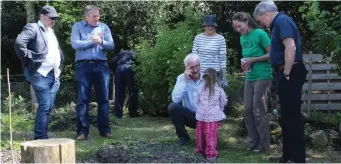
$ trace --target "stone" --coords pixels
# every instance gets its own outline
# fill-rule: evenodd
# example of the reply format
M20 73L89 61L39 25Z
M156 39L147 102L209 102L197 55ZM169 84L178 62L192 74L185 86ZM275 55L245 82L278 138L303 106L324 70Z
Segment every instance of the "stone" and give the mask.
M267 116L270 121L277 121L277 120L273 114L271 113L267 113Z
M271 135L271 138L270 143L273 144L280 144L282 142L281 139L281 137L282 139L281 134L273 134L275 135Z
M313 146L313 147L318 148L324 148L328 143L328 138L324 131L323 130L320 130L316 131L310 135L308 136L311 138L311 142Z
M280 128L280 126L277 122L271 121L269 121L269 126L271 131L276 129L279 128Z
M310 125L311 124L307 123L304 125L304 128L305 136L308 136L308 138L311 133L312 135L313 130Z
M339 133L333 130L329 129L328 129L324 131L326 132L324 133L327 133L330 139L331 138L338 138L339 134Z
M337 145L340 139L339 134L338 132L330 129L326 129L328 130L325 130L326 135L327 134L330 144L331 145Z
M70 105L73 109L74 108L77 106L73 101L70 103Z
M109 105L109 107L110 111L114 112L114 107L116 106L112 105Z
M90 104L89 102L89 107L98 107L97 102L91 102Z

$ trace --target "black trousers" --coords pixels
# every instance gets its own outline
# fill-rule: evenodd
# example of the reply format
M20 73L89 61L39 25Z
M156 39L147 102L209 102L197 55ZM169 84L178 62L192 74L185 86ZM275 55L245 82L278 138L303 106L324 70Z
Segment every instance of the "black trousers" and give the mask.
M195 117L195 113L191 112L188 108L183 107L181 103L171 103L168 107L168 112L171 120L176 130L176 135L177 133L178 138L182 138L186 140L190 139L189 138L189 136L187 130L186 131L185 126L195 129L197 121Z
M304 124L303 117L301 111L301 97L302 87L306 79L307 71L305 65L302 63L298 63L293 66L290 74L289 81L285 78L282 72L276 72L277 85L277 89L280 103L281 111L282 130L283 138L283 152L282 156L285 162L290 160L296 163L301 163L305 162L305 158L306 156L305 151L304 128Z
M130 117L134 117L138 116L137 107L138 109L138 90L136 84L135 76L132 67L133 66L129 64L125 64L123 65L119 65L116 69L114 83L115 81L115 106L114 108L115 116L119 118L122 118L123 114L122 108L123 108L126 92L126 87L128 87L129 97L129 104L128 108Z

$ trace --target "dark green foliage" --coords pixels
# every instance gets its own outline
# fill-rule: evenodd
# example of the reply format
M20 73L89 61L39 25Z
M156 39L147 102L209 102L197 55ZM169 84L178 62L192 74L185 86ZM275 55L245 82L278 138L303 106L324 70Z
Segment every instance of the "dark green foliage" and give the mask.
M174 25L174 30L161 21L157 28L158 30L158 36L154 46L149 41L145 40L137 47L139 52L137 57L139 64L136 69L138 82L144 97L148 101L152 104L150 112L153 114L162 115L167 113L167 107L170 102L170 94L176 82L176 77L184 71L184 67L183 60L187 54L191 52L193 40L196 34L200 33L201 29L198 25L202 22L197 18L202 18L203 14L199 14L191 12L186 12L184 22L181 22Z

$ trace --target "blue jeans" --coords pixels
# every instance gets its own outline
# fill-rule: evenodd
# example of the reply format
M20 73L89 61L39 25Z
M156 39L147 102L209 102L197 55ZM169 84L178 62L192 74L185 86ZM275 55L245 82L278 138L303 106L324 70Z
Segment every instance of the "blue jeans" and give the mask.
M104 135L110 133L109 120L109 86L110 76L109 78L110 73L108 65L106 61L81 61L76 63L76 79L78 91L77 117L78 122L78 126L77 135L83 135L88 136L89 130L89 109L90 95L92 86L94 86L96 99L98 104L97 125L100 135Z
M36 113L35 121L34 134L34 139L48 139L48 125L50 117L50 113L54 106L54 102L56 97L56 94L59 89L60 85L59 77L55 78L54 74L54 70L50 71L46 77L42 76L40 73L36 72L31 78L31 83L34 91L36 95L36 97L38 104L38 109Z

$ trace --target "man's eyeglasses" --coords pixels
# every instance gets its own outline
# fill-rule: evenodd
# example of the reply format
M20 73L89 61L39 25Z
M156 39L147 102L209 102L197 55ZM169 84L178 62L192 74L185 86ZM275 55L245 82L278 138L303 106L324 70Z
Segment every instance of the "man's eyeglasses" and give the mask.
M188 69L194 70L192 69L199 69L200 67L200 65L194 65L196 66L192 66Z
M58 18L59 17L50 17L51 20L56 21Z

